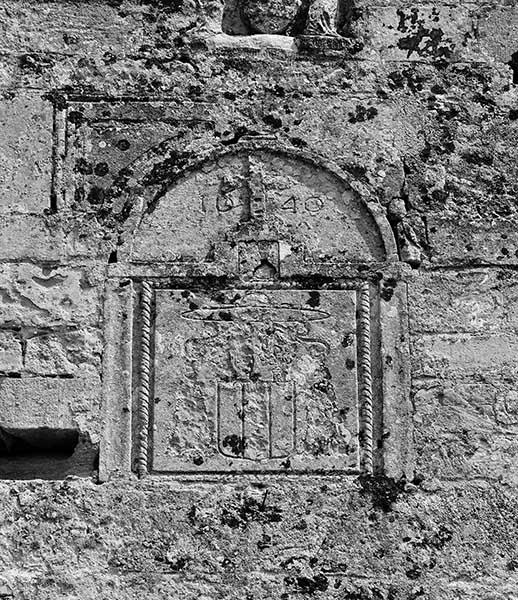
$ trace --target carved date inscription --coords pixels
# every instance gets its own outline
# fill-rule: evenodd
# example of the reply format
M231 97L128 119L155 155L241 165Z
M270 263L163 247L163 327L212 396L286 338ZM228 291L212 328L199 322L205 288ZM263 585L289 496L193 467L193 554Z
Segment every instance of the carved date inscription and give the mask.
M154 358L154 389L151 469L156 472L222 471L356 471L358 467L358 424L356 324L357 291L353 290L256 290L231 289L206 291L171 289L157 289Z

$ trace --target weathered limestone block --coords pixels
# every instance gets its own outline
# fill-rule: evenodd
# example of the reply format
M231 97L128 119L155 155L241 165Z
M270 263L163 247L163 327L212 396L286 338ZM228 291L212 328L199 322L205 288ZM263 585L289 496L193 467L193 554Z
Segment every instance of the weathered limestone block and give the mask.
M510 5L504 6L495 7L490 10L485 9L480 11L478 26L478 40L481 52L482 52L499 61L506 63L511 62L513 54L518 51L518 36L517 32L518 24L518 10L516 6ZM515 70L518 65L514 65Z
M79 331L65 331L54 333L42 332L26 339L26 348L24 366L24 370L30 373L40 375L73 375L82 370L87 365L100 369L100 360L102 348L102 344L99 333L94 330L83 330Z
M516 383L505 382L499 377L495 377L492 383L480 383L452 384L428 383L416 392L414 399L415 404L416 450L417 471L424 476L449 479L472 478L482 478L501 481L513 485L518 484L517 458L518 454L518 397L515 390Z
M461 264L482 265L486 264L507 265L518 265L518 237L514 228L509 220L499 219L492 222L474 222L465 218L461 219L437 215L430 215L428 219L428 225L431 259L435 264Z
M409 284L409 304L412 330L417 334L424 333L477 333L517 331L518 325L516 302L518 295L518 276L511 270L487 268L454 272L415 273Z
M476 17L469 4L449 5L428 3L414 6L400 6L366 7L364 18L366 33L370 41L368 48L370 52L377 51L385 60L436 61L447 61L459 58L466 54L466 40L472 37L476 22Z
M64 249L63 232L56 223L55 220L51 222L46 218L34 215L12 214L0 216L0 259L6 260L17 260L22 261L27 260L58 261L62 258Z
M0 267L0 319L2 324L10 326L44 328L67 325L97 326L100 322L101 315L100 297L102 293L100 285L103 280L100 272L95 265L84 267L53 267L28 263L5 264Z
M0 387L0 401L1 411L0 426L10 428L72 428L91 432L92 437L98 438L98 417L100 394L100 377L92 371L84 370L79 377L71 379L27 377L21 378L1 378Z
M52 166L52 103L43 97L42 93L33 93L24 92L16 94L6 94L0 101L0 126L2 133L0 137L0 188L2 192L0 196L0 214L25 213L41 213L50 206ZM6 229L5 220L2 225L2 253L6 258L11 247L5 245L12 244L13 257L25 258L16 251L16 241L20 244L21 240L16 240L16 235L25 235L15 226L16 231L11 238ZM40 239L39 243L40 259L46 255L44 239ZM29 226L37 236L38 225L34 219ZM30 237L27 232L24 237Z
M2 32L5 45L10 48L11 52L26 56L26 71L35 75L51 61L51 66L60 60L60 55L66 51L70 54L80 54L90 57L90 67L94 64L94 57L101 56L111 50L115 50L117 54L124 51L132 52L144 42L142 27L142 8L128 4L126 10L118 10L116 6L93 4L84 3L79 11L69 4L47 2L37 5L8 1L2 6L1 13ZM103 19L99 18L99 9L102 9Z
M413 340L413 350L414 376L419 377L435 377L447 380L469 379L474 380L481 376L495 380L504 377L518 378L518 364L515 359L518 351L518 341L515 336L510 333L479 334L475 335L471 333L453 333L451 334L423 334Z
M63 479L69 475L90 476L94 474L98 461L99 376L94 373L84 372L78 379L48 378L0 378L0 479Z

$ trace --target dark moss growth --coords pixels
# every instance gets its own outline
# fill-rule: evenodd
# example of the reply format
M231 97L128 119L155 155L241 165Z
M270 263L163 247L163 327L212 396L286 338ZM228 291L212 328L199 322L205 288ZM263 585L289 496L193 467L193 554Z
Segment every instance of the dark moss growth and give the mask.
M443 60L451 58L455 46L452 40L446 37L442 29L436 26L439 19L438 9L433 8L431 18L427 23L425 19L419 15L419 9L414 7L408 11L400 9L398 9L397 13L399 17L398 30L407 34L398 40L398 47L403 50L407 50L407 57L410 58L414 53L424 58L442 59Z
M238 456L243 456L247 445L246 439L240 436L233 434L225 437L222 442L222 446L230 451L233 455Z
M320 573L311 577L305 576L287 576L284 581L287 586L294 587L297 592L304 594L314 594L317 592L325 592L329 587L329 579L324 574Z
M373 507L387 513L392 510L392 506L399 498L403 494L406 484L406 480L404 479L397 481L392 478L381 475L364 475L357 478L363 494L371 496Z
M25 71L29 71L36 74L42 74L46 69L50 69L54 66L55 62L50 56L42 54L36 53L29 53L27 54L23 54L19 59L20 68Z
M390 278L383 281L381 288L381 296L383 300L387 301L391 300L395 289L397 285L397 280Z
M282 521L282 512L280 508L274 505L268 505L268 490L266 490L261 501L253 497L238 497L235 502L223 509L221 517L221 523L234 529L239 528L245 528L249 522L268 523L276 523Z
M348 119L349 123L357 123L366 121L374 119L378 113L378 110L374 107L366 107L362 105L357 105L354 113L349 112L349 117Z

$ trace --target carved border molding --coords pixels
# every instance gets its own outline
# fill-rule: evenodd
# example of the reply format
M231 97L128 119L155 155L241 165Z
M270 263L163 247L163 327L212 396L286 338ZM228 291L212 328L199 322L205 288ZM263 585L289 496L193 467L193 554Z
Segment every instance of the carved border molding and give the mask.
M153 284L147 281L142 283L141 302L141 330L140 349L141 353L140 360L140 381L138 415L138 427L137 448L136 467L139 477L146 475L148 471L148 457L150 410L151 382L152 359L151 354L152 307L153 299Z
M412 409L410 397L409 353L407 311L407 293L405 281L394 270L388 269L379 281L350 279L348 287L357 289L357 339L358 407L360 423L360 471L342 472L342 476L377 473L398 479L403 476L410 480L413 476ZM105 300L105 331L106 343L103 361L103 429L100 458L100 480L105 481L114 476L128 475L132 471L142 477L149 471L150 432L152 407L154 294L157 287L175 287L170 277L132 273L120 274L120 266L114 264L107 282ZM181 477L206 477L206 473L192 472ZM152 477L175 476L167 473L154 473ZM173 279L184 287L186 279Z
M350 282L337 288L342 289L356 290L358 302L357 307L357 315L358 399L358 415L360 427L360 437L359 448L360 454L359 473L369 475L374 473L374 431L373 422L374 418L371 326L372 328L371 303L376 298L371 295L371 282ZM138 404L136 412L137 420L137 432L135 438L135 469L139 477L143 477L150 473L149 461L150 426L153 371L153 330L155 290L170 288L169 280L144 280L141 285L140 296L137 312L137 318L140 329L140 338L138 342L140 357L138 372Z
M359 404L363 434L362 447L363 445L363 471L367 474L373 474L373 402L372 379L371 356L371 301L370 286L369 282L364 282L359 290L358 341L359 371Z

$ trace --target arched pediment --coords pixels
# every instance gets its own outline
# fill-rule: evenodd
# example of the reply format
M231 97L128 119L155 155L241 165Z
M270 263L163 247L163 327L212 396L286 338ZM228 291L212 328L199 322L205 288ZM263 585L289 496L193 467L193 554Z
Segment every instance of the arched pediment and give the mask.
M278 253L278 259L287 271L297 270L297 265L315 263L375 263L396 259L395 245L389 225L376 207L365 201L340 172L309 157L267 148L244 147L200 162L161 187L153 198L134 200L127 230L123 233L120 258L133 263L161 263L174 262L205 263L229 259L227 250L249 242L278 245L271 252Z

